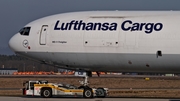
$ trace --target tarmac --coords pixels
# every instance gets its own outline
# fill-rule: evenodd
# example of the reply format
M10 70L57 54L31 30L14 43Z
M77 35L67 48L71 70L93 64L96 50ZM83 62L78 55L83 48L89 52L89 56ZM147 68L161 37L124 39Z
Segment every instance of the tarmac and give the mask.
M5 96L1 96L0 99L0 101L61 101L59 100L64 101L180 101L180 99L160 99L144 98L94 98L90 99L78 98L45 98L29 97L13 97Z

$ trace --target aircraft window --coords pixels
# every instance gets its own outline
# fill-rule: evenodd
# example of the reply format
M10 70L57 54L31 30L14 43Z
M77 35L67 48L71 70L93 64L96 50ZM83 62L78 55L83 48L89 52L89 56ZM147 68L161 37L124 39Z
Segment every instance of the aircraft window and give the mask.
M28 36L30 31L31 27L26 27L22 28L19 32L21 35L23 35Z
M25 28L23 28L18 32L22 35L23 35Z

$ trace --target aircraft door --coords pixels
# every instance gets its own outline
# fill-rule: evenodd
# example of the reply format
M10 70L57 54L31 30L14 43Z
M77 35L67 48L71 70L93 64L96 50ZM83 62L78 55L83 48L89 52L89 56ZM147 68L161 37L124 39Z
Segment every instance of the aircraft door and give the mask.
M97 17L93 17L88 19L87 23L92 24L94 25L90 26L91 28L92 26L94 27L89 30L86 30L83 37L84 37L84 46L89 47L96 46L100 47L98 46L107 47L118 47L119 45L119 32L120 32L118 27L117 24L121 23L121 18L101 17L95 18Z
M48 25L43 25L41 29L40 36L40 45L46 45L46 34L47 36Z

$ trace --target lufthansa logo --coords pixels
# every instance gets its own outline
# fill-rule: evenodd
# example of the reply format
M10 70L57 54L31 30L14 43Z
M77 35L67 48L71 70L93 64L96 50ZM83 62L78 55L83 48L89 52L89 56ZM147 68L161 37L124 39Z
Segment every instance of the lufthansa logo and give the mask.
M26 49L28 46L29 45L28 40L24 40L23 43L23 45Z

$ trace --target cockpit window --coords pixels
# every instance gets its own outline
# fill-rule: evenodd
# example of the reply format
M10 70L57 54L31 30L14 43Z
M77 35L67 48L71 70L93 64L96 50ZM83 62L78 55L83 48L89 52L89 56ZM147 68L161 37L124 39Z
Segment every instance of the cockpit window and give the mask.
M22 28L19 32L21 35L23 35L28 36L30 31L31 27L26 27Z

